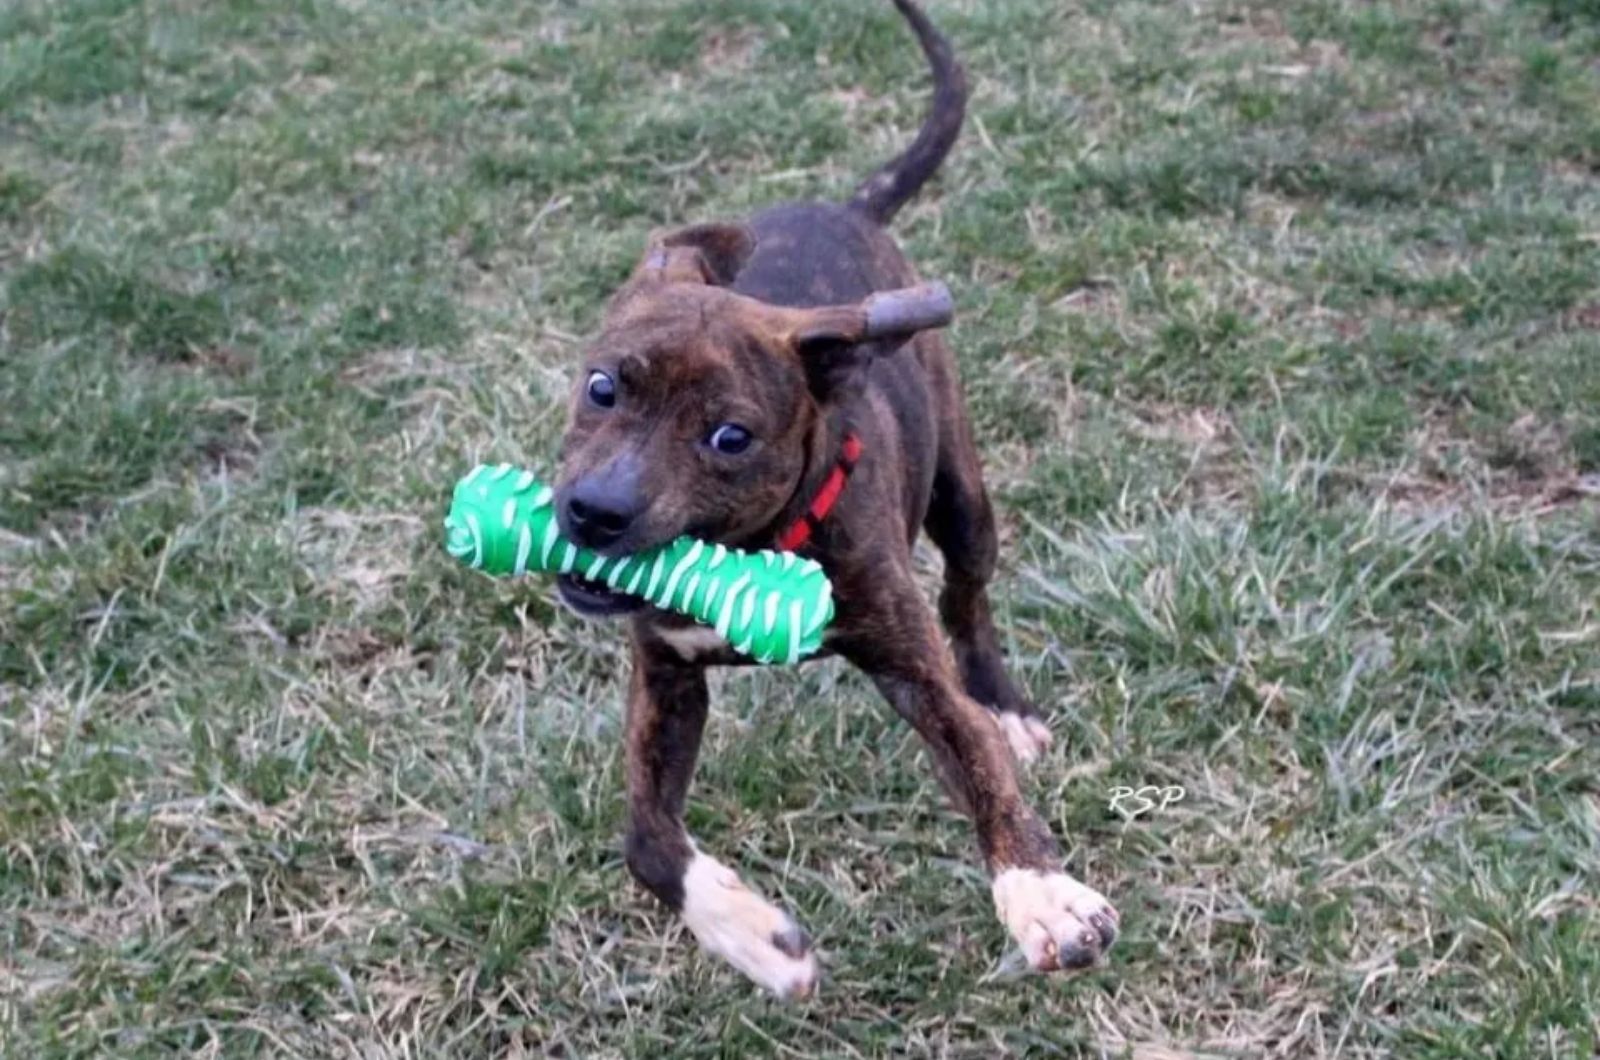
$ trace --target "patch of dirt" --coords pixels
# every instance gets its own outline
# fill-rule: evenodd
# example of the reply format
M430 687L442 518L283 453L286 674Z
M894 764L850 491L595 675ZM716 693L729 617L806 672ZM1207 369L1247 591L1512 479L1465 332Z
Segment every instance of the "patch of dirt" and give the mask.
M1565 323L1569 328L1577 330L1600 330L1600 301L1593 301L1571 310L1567 315Z
M1274 7L1266 7L1241 10L1218 26L1218 37L1230 41L1243 41L1272 44L1287 48L1297 47L1297 43L1286 27L1282 13Z
M824 93L825 97L839 105L847 116L853 115L855 111L864 105L877 102L871 93L859 87L846 88L830 90Z
M1543 422L1528 414L1514 422L1504 434L1496 438L1487 454L1487 463L1498 471L1508 472L1520 480L1532 482L1546 482L1561 477L1574 464L1566 432L1559 426Z
M293 95L312 100L317 100L334 92L338 87L338 82L326 76L297 74L284 83L283 90Z
M215 398L201 403L197 409L206 415L209 426L197 439L193 449L204 471L212 473L233 473L253 470L264 447L262 440L255 430L256 410L254 401L246 399Z
M408 347L388 347L370 351L339 371L340 381L372 397L383 397L380 388L406 384L436 384L465 387L470 381L471 365L434 351Z
M525 39L520 36L493 36L480 38L479 42L490 57L502 61L520 57L524 52L526 45Z
M1384 479L1379 493L1396 509L1407 512L1426 512L1485 507L1502 516L1542 517L1583 502L1600 502L1600 473L1578 474L1574 472L1543 481L1514 480L1498 482L1485 490L1461 481L1399 475Z
M212 345L201 347L193 347L188 351L187 364L233 378L238 378L247 374L254 366L254 358L230 346L224 345Z
M722 71L737 72L747 70L751 65L761 40L761 35L751 28L717 29L708 34L702 42L699 59L700 68L705 71Z
M1483 506L1503 515L1542 516L1572 505L1600 498L1600 474L1579 472L1566 430L1530 415L1522 417L1499 435L1487 441L1470 436L1445 416L1435 417L1417 436L1413 447L1417 455L1415 469L1368 477L1361 485L1402 510L1431 511Z
M1230 417L1222 410L1204 406L1195 407L1162 403L1146 403L1134 407L1131 431L1139 437L1176 445L1189 451L1189 466L1180 488L1180 493L1206 503L1227 505L1245 494L1250 472L1238 449L1236 432Z
M414 652L407 643L366 627L332 626L321 629L308 649L308 653L323 660L339 673L355 678L360 686L365 687L374 679L386 673L405 671L431 672L436 656L431 652Z
M316 581L315 594L347 604L355 613L378 608L392 598L395 590L411 572L412 546L424 532L424 521L411 513L349 510L325 507L302 508L295 526L295 546L306 568Z
M1285 24L1283 13L1275 6L1246 11L1219 27L1218 37L1226 42L1269 47L1282 57L1283 63L1261 67L1262 72L1279 77L1296 78L1324 70L1343 70L1349 66L1349 60L1342 46L1336 42L1322 39L1313 39L1303 43L1291 33Z
M1137 418L1135 431L1143 437L1163 441L1174 441L1196 449L1211 450L1226 448L1233 435L1232 425L1227 415L1219 410L1210 408L1156 404L1140 406L1135 412Z
M1115 283L1107 277L1089 277L1076 284L1065 293L1050 303L1050 308L1060 312L1081 314L1104 313L1115 313L1119 311L1122 303Z

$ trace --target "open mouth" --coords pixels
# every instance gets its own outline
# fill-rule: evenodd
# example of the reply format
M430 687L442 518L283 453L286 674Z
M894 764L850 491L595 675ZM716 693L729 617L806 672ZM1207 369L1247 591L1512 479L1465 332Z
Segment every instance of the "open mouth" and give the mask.
M615 617L635 612L646 606L646 602L640 598L613 591L603 583L587 579L575 574L566 574L557 579L558 592L565 603L574 611L582 616L596 618Z

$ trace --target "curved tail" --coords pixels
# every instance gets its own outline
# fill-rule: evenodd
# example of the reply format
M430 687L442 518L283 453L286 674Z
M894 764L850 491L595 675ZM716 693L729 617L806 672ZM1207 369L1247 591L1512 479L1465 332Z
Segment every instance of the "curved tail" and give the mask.
M892 0L915 33L930 66L934 84L932 104L921 128L909 147L872 174L859 185L849 205L880 224L886 224L931 176L949 152L959 133L964 116L967 88L964 71L955 58L949 44L912 0Z

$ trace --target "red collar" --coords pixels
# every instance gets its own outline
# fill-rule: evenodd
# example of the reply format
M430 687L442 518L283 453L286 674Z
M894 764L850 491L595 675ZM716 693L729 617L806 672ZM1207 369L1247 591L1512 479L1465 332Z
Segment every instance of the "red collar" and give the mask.
M778 548L787 551L797 550L807 543L833 508L842 492L850 475L863 451L863 446L858 436L852 432L847 432L842 439L840 455L805 512L781 534L778 540Z

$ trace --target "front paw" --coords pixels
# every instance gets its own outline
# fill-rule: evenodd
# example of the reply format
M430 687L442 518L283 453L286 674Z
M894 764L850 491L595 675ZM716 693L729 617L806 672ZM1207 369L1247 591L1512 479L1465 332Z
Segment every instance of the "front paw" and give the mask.
M804 999L814 991L818 973L809 935L784 912L747 887L732 869L698 851L684 876L683 920L705 949L728 961L752 980L784 999Z
M1103 896L1065 873L1013 868L1001 871L994 880L993 893L998 913L1034 971L1078 970L1094 965L1116 940L1120 916Z

